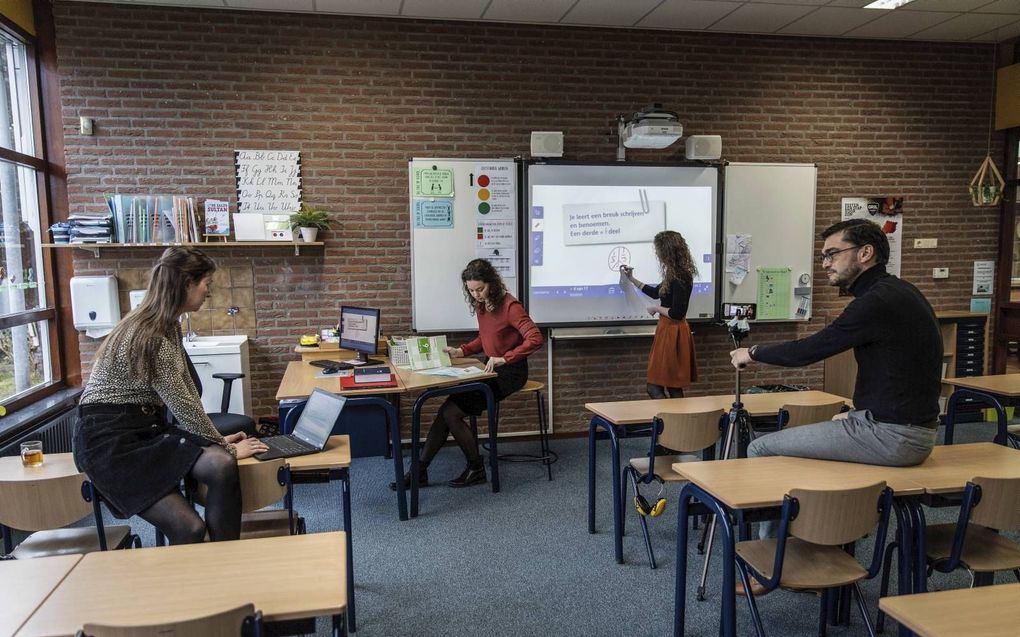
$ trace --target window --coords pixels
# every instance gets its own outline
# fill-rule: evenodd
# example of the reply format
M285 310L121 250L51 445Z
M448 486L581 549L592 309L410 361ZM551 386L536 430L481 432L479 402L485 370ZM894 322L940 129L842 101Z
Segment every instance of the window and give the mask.
M55 374L51 343L55 336L56 313L49 301L42 250L43 236L40 209L40 193L45 182L47 165L40 152L38 91L30 45L5 31L0 31L0 217L0 374L0 404L10 405L53 382Z

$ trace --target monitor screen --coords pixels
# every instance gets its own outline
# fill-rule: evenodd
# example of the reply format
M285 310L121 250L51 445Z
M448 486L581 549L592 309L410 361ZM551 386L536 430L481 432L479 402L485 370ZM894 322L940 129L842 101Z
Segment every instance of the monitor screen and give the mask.
M377 354L380 318L380 313L379 309L341 306L341 312L340 347L353 350L365 354Z
M344 397L316 388L311 394L300 415L294 429L294 435L309 444L321 449L329 437L346 401Z

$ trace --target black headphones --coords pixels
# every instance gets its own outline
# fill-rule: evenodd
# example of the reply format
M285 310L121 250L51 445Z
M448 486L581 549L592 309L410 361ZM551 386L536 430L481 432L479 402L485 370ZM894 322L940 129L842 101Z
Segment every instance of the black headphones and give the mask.
M667 501L662 495L664 487L664 483L662 479L657 476L653 476L653 479L659 483L659 487L654 504L650 504L646 498L642 496L635 485L635 495L633 499L635 508L641 516L658 517L665 509Z

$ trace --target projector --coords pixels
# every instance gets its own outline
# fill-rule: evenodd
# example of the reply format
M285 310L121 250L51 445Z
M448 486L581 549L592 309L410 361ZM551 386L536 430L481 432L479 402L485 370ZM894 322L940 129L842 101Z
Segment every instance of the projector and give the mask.
M682 136L683 130L682 124L678 122L676 114L669 112L650 112L646 113L637 113L632 120L626 123L621 134L623 145L627 148L654 149L662 149L668 147Z

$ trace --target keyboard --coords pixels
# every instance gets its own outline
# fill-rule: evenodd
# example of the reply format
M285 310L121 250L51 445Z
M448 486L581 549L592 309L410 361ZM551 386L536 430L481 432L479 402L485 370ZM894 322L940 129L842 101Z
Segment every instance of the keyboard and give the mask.
M286 435L278 435L260 439L271 451L275 451L287 454L291 454L309 451L309 446L290 436Z

